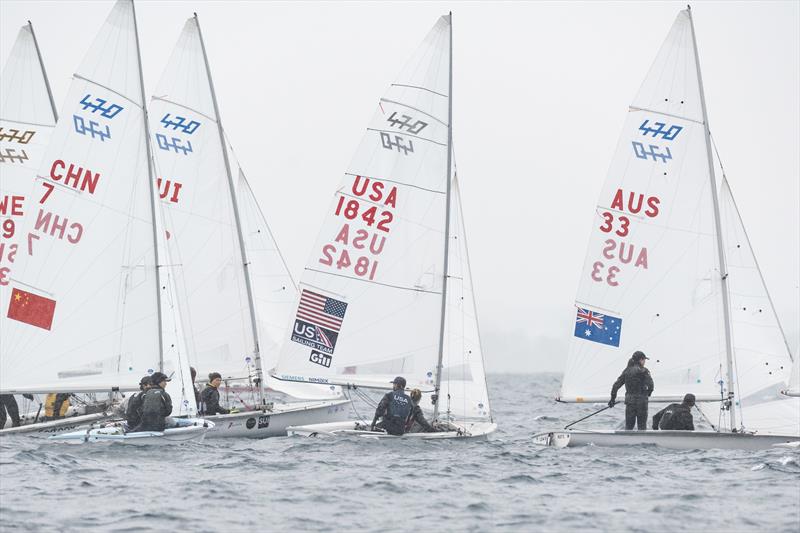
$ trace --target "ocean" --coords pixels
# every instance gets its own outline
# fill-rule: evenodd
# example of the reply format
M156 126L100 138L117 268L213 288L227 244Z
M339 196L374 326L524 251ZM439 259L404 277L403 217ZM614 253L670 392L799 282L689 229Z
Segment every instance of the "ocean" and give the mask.
M643 531L749 531L800 532L800 451L781 449L758 452L722 450L674 451L648 445L617 448L588 447L567 449L539 448L529 441L534 432L558 428L593 411L593 406L558 405L552 399L561 378L555 374L531 375L489 375L491 403L498 429L487 441L439 441L277 438L258 440L213 440L170 447L130 446L115 444L73 445L52 443L38 437L10 436L0 438L0 532L177 531L205 532L338 531ZM618 407L588 420L584 427L616 427L625 412Z

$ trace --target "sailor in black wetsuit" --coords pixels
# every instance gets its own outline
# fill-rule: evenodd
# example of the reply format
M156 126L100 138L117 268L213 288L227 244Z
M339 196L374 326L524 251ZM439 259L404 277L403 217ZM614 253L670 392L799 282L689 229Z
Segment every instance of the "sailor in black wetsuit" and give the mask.
M160 432L170 425L174 425L171 420L167 420L172 411L172 403L171 398L165 389L170 378L160 372L155 372L151 377L151 387L144 393L142 401L142 410L141 423L131 431L133 432L150 431L156 431Z
M671 404L657 413L653 418L653 430L694 430L693 417L691 410L695 405L696 397L690 393L685 395L682 404L675 403Z
M412 403L411 411L406 422L405 432L410 433L431 432L435 432L436 430L426 419L419 404L422 396L421 390L415 388L411 391L410 396Z
M200 398L201 413L205 415L228 414L231 412L220 406L220 397L218 388L221 383L221 375L216 372L209 373L209 381L201 393Z
M388 433L392 435L400 436L404 434L406 421L411 412L412 406L411 398L405 394L404 390L406 383L405 378L398 376L392 381L393 385L393 390L385 395L381 400L376 410L375 415L371 426L372 432L377 429L378 418L383 417L381 427Z
M628 366L614 383L611 392L611 398L608 404L612 408L615 404L618 391L624 383L626 391L625 395L626 413L626 430L632 430L635 424L639 430L646 430L649 398L653 391L654 384L648 369L644 368L645 360L649 358L642 351L636 351L628 362Z
M12 427L19 427L21 422L20 418L18 405L13 394L0 394L0 430L3 429L7 420L6 410L8 413L8 417L10 417L12 421Z
M140 391L132 395L128 401L127 407L125 412L127 427L131 429L136 428L141 422L143 399L144 393L150 388L151 382L151 376L144 376L140 381Z

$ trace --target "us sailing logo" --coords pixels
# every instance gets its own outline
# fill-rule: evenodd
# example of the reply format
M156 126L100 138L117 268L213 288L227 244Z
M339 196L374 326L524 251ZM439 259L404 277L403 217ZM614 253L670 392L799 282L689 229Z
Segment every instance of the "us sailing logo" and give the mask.
M334 299L323 296L307 290L303 289L301 295L292 333L291 340L329 355L333 354L338 336L348 304Z

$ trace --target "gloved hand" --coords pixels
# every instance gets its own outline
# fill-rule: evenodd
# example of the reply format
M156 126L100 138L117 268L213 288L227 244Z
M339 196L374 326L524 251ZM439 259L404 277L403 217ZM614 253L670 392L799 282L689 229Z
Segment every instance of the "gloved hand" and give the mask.
M229 414L235 414L240 412L240 410L239 409L234 407L235 408L233 408L229 410Z
M613 408L616 402L615 399L611 399L608 403L608 407L611 408Z

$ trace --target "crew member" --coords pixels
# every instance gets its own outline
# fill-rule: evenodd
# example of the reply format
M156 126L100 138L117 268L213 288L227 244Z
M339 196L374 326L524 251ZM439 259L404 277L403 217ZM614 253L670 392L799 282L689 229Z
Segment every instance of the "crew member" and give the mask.
M649 370L645 368L645 362L648 358L642 351L635 351L626 368L614 383L611 392L611 398L607 406L612 407L616 404L617 391L625 384L626 421L625 419L626 430L632 430L636 423L638 430L646 430L646 424L648 412L648 400L653 391L654 385Z
M217 372L213 372L209 374L209 380L206 386L200 395L201 412L206 415L229 414L230 411L220 406L220 397L218 389L221 383L221 374Z
M166 375L160 372L155 372L151 377L151 387L143 394L141 421L139 425L133 429L133 432L146 431L163 431L166 427L174 425L174 422L168 418L172 411L172 403L171 398L165 390L167 383L171 380Z
M382 427L388 434L399 436L404 434L406 421L411 413L412 402L408 395L405 394L404 390L406 383L405 378L398 376L390 383L393 383L393 390L385 394L377 407L371 428L374 432L377 428L378 417L383 417L382 423Z
M12 427L16 427L20 426L19 408L13 394L0 394L0 429L1 431L4 427L9 416L12 422Z
M684 396L683 402L679 404L675 403L671 404L654 415L652 422L652 426L654 430L694 430L693 417L691 411L694 406L696 398L693 394L689 393Z
M406 433L435 432L436 430L426 419L419 404L422 397L422 394L420 390L415 388L411 391L410 396L412 403L411 411L406 421L405 430Z
M151 376L144 376L140 381L140 391L135 393L129 398L125 415L128 428L132 429L137 427L142 422L142 413L143 399L144 395L151 385Z

